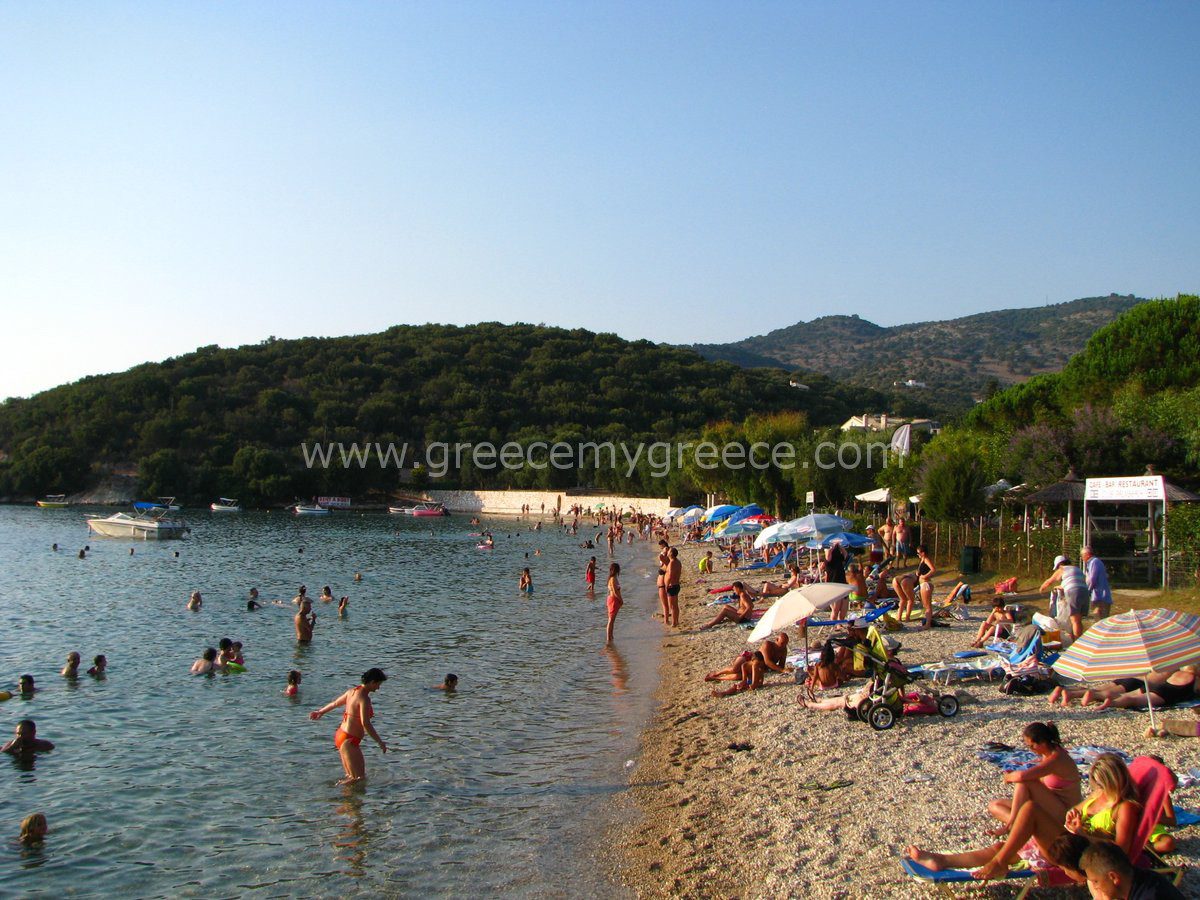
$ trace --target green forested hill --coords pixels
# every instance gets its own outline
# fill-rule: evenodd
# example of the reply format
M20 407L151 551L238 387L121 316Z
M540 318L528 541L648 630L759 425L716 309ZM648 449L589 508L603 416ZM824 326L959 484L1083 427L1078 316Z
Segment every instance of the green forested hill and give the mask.
M1060 371L1072 355L1080 351L1094 332L1142 301L1135 297L1113 295L1039 307L993 311L955 319L918 323L884 328L855 316L827 316L729 344L692 347L706 357L761 367L770 359L785 367L804 367L836 379L892 393L894 383L911 379L926 384L921 399L946 417L969 409L976 399L999 387L1021 382L1035 375ZM898 393L910 396L910 389Z
M138 469L145 494L170 494L200 502L223 494L252 502L281 501L320 492L353 494L395 488L398 471L372 466L309 471L302 466L301 442L452 442L666 440L697 433L709 420L739 420L751 414L802 410L813 425L831 424L866 408L882 408L883 398L873 392L846 388L815 374L805 391L791 387L786 372L707 361L692 351L579 330L488 323L469 327L399 326L379 334L325 339L275 340L234 349L213 347L118 374L88 378L26 398L0 403L0 498L79 490L114 470ZM473 487L505 485L565 487L580 483L662 492L663 482L605 483L612 473L550 471L539 473L459 472L458 482Z

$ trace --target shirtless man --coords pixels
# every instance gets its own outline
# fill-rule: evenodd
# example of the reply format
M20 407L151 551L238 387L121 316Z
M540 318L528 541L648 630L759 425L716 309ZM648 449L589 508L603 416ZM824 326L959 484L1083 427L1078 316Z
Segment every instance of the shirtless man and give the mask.
M673 547L668 552L668 560L664 577L667 600L667 607L664 614L666 623L671 627L679 627L679 609L678 598L681 587L680 583L682 566L678 558L678 549Z
M365 779L365 761L360 745L364 735L369 735L379 746L382 752L386 754L388 745L380 739L371 722L373 711L370 694L378 690L387 677L380 668L372 668L363 673L361 684L350 689L320 709L310 712L310 719L316 721L328 712L338 707L345 707L342 721L334 735L334 743L339 752L346 776L338 784L351 784Z
M294 621L297 641L303 643L309 643L312 639L316 616L312 609L311 601L305 596Z
M25 719L17 723L14 738L0 748L0 752L8 753L20 757L28 757L37 752L50 751L54 749L54 743L36 738L36 726L33 720Z

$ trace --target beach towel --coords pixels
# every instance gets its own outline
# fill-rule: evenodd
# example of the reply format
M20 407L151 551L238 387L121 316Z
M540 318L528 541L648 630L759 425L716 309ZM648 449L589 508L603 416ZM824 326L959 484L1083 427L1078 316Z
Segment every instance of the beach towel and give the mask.
M980 759L997 766L1007 772L1024 770L1033 766L1039 757L1027 750L1014 749L1006 751L1000 750L981 750L978 754ZM1086 779L1088 770L1097 757L1105 753L1115 754L1127 764L1134 758L1124 751L1115 748L1091 745L1082 745L1073 748L1069 748L1067 752L1080 770L1082 775Z

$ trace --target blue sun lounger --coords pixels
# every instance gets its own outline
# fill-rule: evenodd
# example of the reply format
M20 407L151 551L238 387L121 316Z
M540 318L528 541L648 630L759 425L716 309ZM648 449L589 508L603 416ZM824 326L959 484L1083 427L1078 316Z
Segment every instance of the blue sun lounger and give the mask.
M776 568L782 567L786 564L794 550L794 547L788 546L769 561L759 561L746 566L739 567L736 571L751 571Z
M986 883L973 878L970 871L955 869L936 871L908 858L901 859L902 868L908 876L922 882L936 886L943 895L952 898L958 895L949 885L960 885L964 884L981 885ZM1029 891L1039 883L1036 870L1027 869L1009 869L1006 879L1029 879L1017 896L1017 900L1021 900Z
M881 605L854 617L840 620L810 620L808 628L834 627L841 625L848 625L860 619L865 620L867 624L873 623L887 613L896 608L896 603L892 601L887 601Z

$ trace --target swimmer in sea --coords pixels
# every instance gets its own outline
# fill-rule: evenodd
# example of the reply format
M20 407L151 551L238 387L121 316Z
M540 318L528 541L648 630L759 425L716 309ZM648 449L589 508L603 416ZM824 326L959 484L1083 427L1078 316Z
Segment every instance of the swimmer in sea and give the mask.
M68 654L66 665L61 672L62 677L73 678L78 677L78 673L81 662L81 656L77 651L73 651Z
M338 607L338 613L339 617L343 617L348 613L349 596L341 596Z
M187 604L186 608L191 611L197 611L201 609L202 605L202 597L199 591L193 591Z
M34 813L22 820L18 840L23 845L30 846L42 843L48 831L48 823L45 815L41 813Z
M530 593L533 591L533 585L530 570L527 566L523 571L520 577L518 587L521 592Z
M259 593L256 587L252 587L249 591L247 606L247 611L253 611L261 609L262 605L259 601Z
M311 642L316 619L316 615L312 610L311 601L305 596L301 605L294 619L297 642L306 643Z
M336 707L345 707L342 721L334 735L334 743L340 754L346 777L337 783L343 785L355 783L366 779L365 762L360 745L364 736L368 735L377 742L382 752L386 754L387 746L377 734L371 722L373 711L370 694L378 690L387 677L380 668L372 668L363 673L361 684L348 690L325 706L308 714L314 722Z
M24 698L28 698L38 691L35 685L35 681L33 676L28 674L24 674L19 677L18 684L18 693Z
M331 602L335 599L332 594L330 586L326 585L323 588L319 598L321 602Z
M107 661L106 656L101 654L94 657L93 662L93 666L86 671L88 675L98 679L104 679L106 676Z
M304 601L308 600L307 593L307 589L305 585L300 585L297 595L293 598L292 603L297 606L302 606Z
M37 752L46 752L54 749L54 743L36 738L36 723L28 718L17 722L14 738L0 748L0 752L8 753L20 757L28 757Z
M217 667L218 649L210 647L203 652L201 657L194 662L190 670L191 674L201 675L206 674L212 674Z
M298 688L302 681L302 674L297 670L290 670L287 677L287 685L282 693L286 696L293 697L297 696Z
M452 692L456 691L458 680L458 675L451 673L446 675L443 682L434 686L434 690L440 690L448 692Z
M354 582L360 582L364 579L362 575L359 571L359 573L355 573L354 578Z

